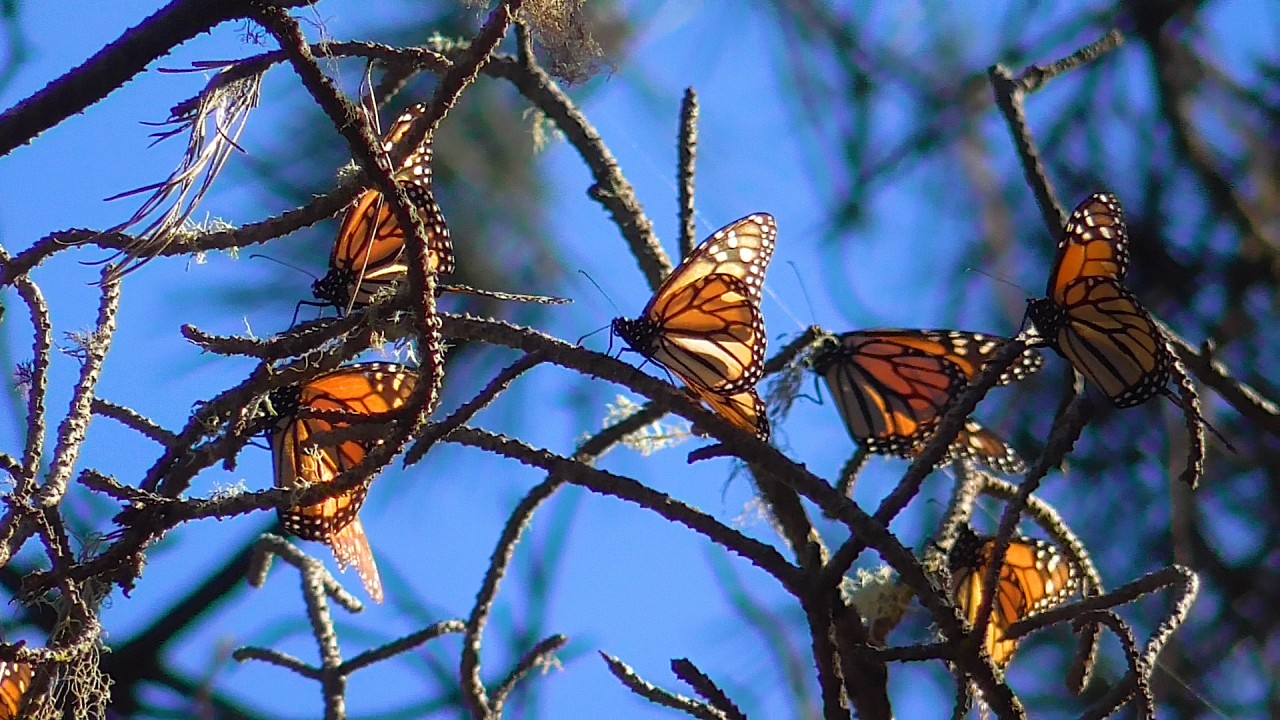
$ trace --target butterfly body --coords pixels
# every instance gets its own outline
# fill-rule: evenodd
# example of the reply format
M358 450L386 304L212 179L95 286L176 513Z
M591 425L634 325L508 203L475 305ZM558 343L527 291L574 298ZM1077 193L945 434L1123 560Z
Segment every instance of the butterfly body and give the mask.
M929 439L946 411L1006 340L979 333L945 330L884 329L849 332L820 339L810 359L811 368L826 381L850 436L870 452L910 458L915 456ZM1024 466L1014 451L989 431L970 418L951 451L950 458L974 458L1002 472L1021 472ZM1025 378L1042 366L1043 358L1031 348L997 379L1001 385Z
M776 243L777 227L772 217L761 212L731 223L707 238L666 278L638 318L616 318L611 329L633 349L680 377L694 395L739 427L767 439L769 430L762 403L753 389L763 376L767 341L760 304L765 273Z
M1112 194L1096 193L1077 206L1063 231L1045 297L1028 300L1028 316L1047 344L1067 360L1120 409L1137 405L1166 390L1173 361L1164 344L1163 335L1150 314L1121 282L1129 266L1128 235L1119 201Z
M405 234L389 201L377 190L366 190L345 215L331 253L328 273L313 284L313 294L326 304L347 310L367 305L376 294L394 284L408 274L404 256ZM404 190L427 232L429 265L432 272L443 275L453 273L455 262L448 227L431 191L431 165L433 154L429 141L425 142L409 155L394 176L397 185ZM383 151L389 153L408 132L415 118L426 110L420 103L410 108L395 123L382 144Z
M1052 544L1031 538L1014 538L1010 543L1000 571L985 641L988 652L998 668L1007 667L1020 641L1006 638L1008 628L1022 620L1062 604L1080 590L1082 572ZM962 526L960 534L949 555L953 587L953 599L971 625L975 623L984 599L983 586L988 569L994 561L996 538L989 536L979 536L966 526Z
M275 464L275 485L288 489L332 482L342 473L356 466L380 440L351 439L315 446L313 437L349 427L357 421L385 419L408 403L416 386L416 374L400 366L382 363L369 363L344 367L318 377L301 386L273 392L272 403L280 417L270 435ZM310 505L278 511L285 530L303 539L324 542L330 546L343 570L354 565L371 597L381 603L382 593L380 578L358 514L368 495L371 481L366 481L336 496ZM351 423L332 416L338 412L352 416ZM308 417L306 413L326 413L325 417Z

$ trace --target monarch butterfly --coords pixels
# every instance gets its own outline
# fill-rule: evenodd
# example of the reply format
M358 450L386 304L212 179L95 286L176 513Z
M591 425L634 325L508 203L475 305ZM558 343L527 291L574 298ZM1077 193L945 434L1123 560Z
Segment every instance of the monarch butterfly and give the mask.
M1044 298L1028 300L1028 315L1049 346L1066 359L1119 408L1141 404L1159 392L1166 392L1172 363L1161 334L1149 313L1121 283L1129 264L1128 235L1118 198L1108 193L1094 193L1075 209L1065 227Z
M1003 669L1008 665L1020 641L1004 637L1008 628L1020 621L1061 604L1080 590L1082 572L1052 544L1026 537L1011 540L1001 569L986 635L986 648L996 666ZM959 536L949 555L949 563L952 574L954 602L959 606L970 625L975 624L983 599L983 587L987 570L992 563L996 540L993 536L978 536L967 526L962 526Z
M307 441L315 435L350 426L348 422L327 418L304 416L306 412L345 413L369 419L377 419L403 407L414 393L417 375L402 366L383 363L367 363L344 367L318 377L302 385L274 392L271 399L279 419L270 435L274 461L276 486L288 489L333 481L339 474L357 465L380 440L345 440L333 445L309 446ZM382 602L383 594L380 577L358 513L369 493L369 481L335 497L312 505L278 511L285 530L303 539L324 542L330 546L341 568L355 567L368 593L375 602Z
M0 720L18 720L27 716L27 712L36 699L31 692L33 673L32 665L22 662L0 661Z
M733 423L762 437L769 436L762 404L753 389L763 375L767 340L760 305L764 277L776 243L777 229L773 216L759 212L728 224L703 241L663 282L638 319L616 318L612 324L613 333L621 337L631 348L673 372L700 398Z
M851 437L870 452L911 458L922 449L943 415L964 388L979 374L988 358L995 354L1006 340L978 333L946 330L867 330L827 336L818 341L810 361L813 370L824 378ZM1020 472L1025 469L1019 457L1001 439L970 419L950 451L950 458L974 458L1001 472ZM1001 385L1023 379L1040 368L1044 358L1030 347L997 381Z
M313 284L313 294L324 303L347 310L367 305L375 294L407 275L407 267L402 258L406 238L390 203L377 190L367 190L345 215L330 257L328 274ZM448 227L431 191L431 163L433 155L429 141L424 141L405 161L394 177L417 210L427 232L430 269L437 274L453 273L455 262ZM414 120L426 110L426 104L418 104L411 107L397 119L382 143L383 151L389 153L410 129Z

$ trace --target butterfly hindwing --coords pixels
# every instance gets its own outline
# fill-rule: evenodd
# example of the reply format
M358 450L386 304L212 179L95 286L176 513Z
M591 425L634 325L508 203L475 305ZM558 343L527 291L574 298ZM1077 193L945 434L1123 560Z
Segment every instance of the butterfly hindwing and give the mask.
M1019 454L995 433L969 417L951 448L949 458L974 460L997 472L1008 475L1021 475L1027 471L1027 466Z
M755 390L751 389L732 395L723 395L702 390L694 386L689 386L689 390L692 395L709 406L716 412L739 428L754 435L759 439L767 442L772 434L765 404Z
M1018 641L1004 637L1009 627L1022 620L1062 604L1080 589L1082 572L1052 544L1031 538L1013 538L1001 567L986 637L987 649L997 667L1003 668L1007 666L1018 646ZM995 537L977 535L967 527L963 527L950 556L954 600L970 624L975 623L984 599L983 586L987 570L994 561Z

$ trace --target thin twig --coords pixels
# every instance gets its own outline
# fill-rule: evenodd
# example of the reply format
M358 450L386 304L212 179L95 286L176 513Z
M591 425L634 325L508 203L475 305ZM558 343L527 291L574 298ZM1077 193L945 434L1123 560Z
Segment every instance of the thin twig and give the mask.
M104 268L98 316L94 332L88 337L84 347L84 362L68 414L59 428L58 439L47 480L39 492L38 505L47 508L55 506L64 495L86 434L92 414L92 402L103 364L115 332L120 295L118 282L110 279L111 270Z
M705 703L664 690L644 680L630 667L617 658L600 652L600 656L606 662L611 673L632 692L658 705L675 709L701 720L729 720L724 712Z
M93 397L91 408L94 414L113 419L125 426L130 428L166 447L170 447L177 441L177 436L132 409L112 402L99 397Z
M722 712L728 720L748 720L746 716L720 687L687 658L679 658L671 661L671 667L674 674L679 678L687 683L714 707Z
M29 142L46 130L86 109L126 83L133 76L144 71L151 62L167 55L175 47L225 21L244 16L264 0L232 0L210 3L199 0L174 0L165 7L133 27L86 61L0 115L0 157ZM269 0L281 8L311 5L315 0Z
M695 208L695 176L698 136L697 126L699 113L698 97L693 88L686 88L680 110L680 125L679 129L677 179L680 237L680 246L683 256L689 257L697 243Z
M549 667L554 661L554 654L564 648L569 643L569 637L562 635L554 635L539 642L519 660L508 675L494 690L492 701L494 715L500 717L507 699L521 681L525 679L537 667Z

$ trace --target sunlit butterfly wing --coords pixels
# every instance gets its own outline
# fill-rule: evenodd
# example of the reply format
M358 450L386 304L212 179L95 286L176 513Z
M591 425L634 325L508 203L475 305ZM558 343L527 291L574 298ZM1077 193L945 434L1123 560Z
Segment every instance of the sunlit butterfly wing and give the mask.
M683 286L666 297L664 321L661 325L619 319L614 322L615 331L634 349L673 372L688 385L719 394L735 394L754 387L762 376L767 340L760 311L747 297L745 284L735 277L727 275L710 275Z
M273 394L273 405L282 406L281 419L272 435L276 486L290 489L306 485L331 482L341 473L357 465L379 441L344 440L332 445L308 446L312 437L351 425L337 419L298 416L307 412L339 412L373 420L402 408L411 398L416 385L416 374L400 366L380 363L370 363L345 367L319 377L294 390L293 398ZM311 505L280 511L280 517L287 531L303 539L325 542L331 547L342 570L354 566L371 597L378 603L382 600L381 581L358 513L368 495L370 484L366 482L333 498Z
M1111 280L1122 280L1127 273L1129 264L1129 239L1122 209L1117 198L1109 193L1095 193L1077 206L1069 219L1057 249L1057 255L1045 295L1064 305L1066 288L1072 283L1087 278L1101 278Z
M771 432L766 406L754 388L732 395L723 395L707 391L694 386L689 386L690 393L734 425L764 441L768 442Z
M377 190L367 190L345 215L331 254L328 274L313 285L313 294L322 301L344 309L367 305L376 294L403 278L408 273L404 257L405 235L389 202ZM427 232L429 265L435 274L451 274L456 267L448 227L431 191L432 149L428 138L409 155L395 175L396 182L407 194ZM410 108L398 119L383 141L382 149L389 154L409 130L414 119L426 109L420 104Z
M1014 538L1011 542L999 575L993 607L986 635L986 648L997 667L1006 668L1017 648L1018 640L1006 638L1008 628L1020 621L1061 604L1080 590L1082 572L1053 545L1032 538ZM995 537L978 536L967 527L963 527L950 556L954 599L971 625L975 623L984 599L983 590L984 576L994 559Z
M745 283L749 300L758 307L761 300L764 278L775 248L778 232L774 217L764 213L757 213L737 220L716 231L696 247L664 281L641 316L656 321L661 318L661 304L664 297L683 286L710 275L724 274L736 277Z
M826 337L816 347L810 364L824 378L850 435L870 452L912 457L933 432L939 420L962 391L1006 341L1001 338L968 332L943 330L867 330ZM999 378L1000 385L1024 378L1042 366L1043 358L1033 349L1028 349Z
M1074 210L1063 234L1044 298L1029 300L1028 315L1046 343L1066 359L1118 407L1130 407L1144 402L1167 387L1172 362L1158 327L1142 304L1120 283L1129 264L1128 236L1120 205L1113 195L1101 193L1092 195Z
M709 236L666 278L638 319L616 318L612 330L632 348L676 374L700 398L735 425L767 439L770 430L761 402L753 388L763 376L767 342L760 304L764 276L776 242L777 230L773 217L761 212L735 221Z
M763 375L767 340L759 305L764 276L775 245L777 229L772 216L757 213L729 224L705 240L667 277L638 319L615 318L612 329L634 349L677 374L686 384L723 395L734 395L754 387Z

